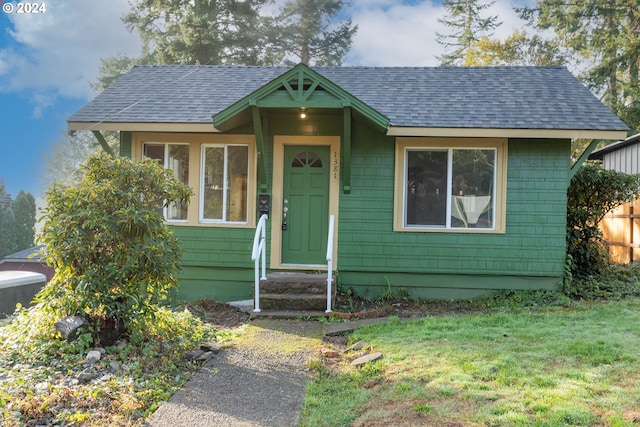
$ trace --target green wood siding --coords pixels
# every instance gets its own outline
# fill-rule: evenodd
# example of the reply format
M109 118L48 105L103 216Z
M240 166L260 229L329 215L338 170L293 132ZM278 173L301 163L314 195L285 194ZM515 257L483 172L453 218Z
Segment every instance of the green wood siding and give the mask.
M508 160L506 210L506 232L502 234L478 234L458 232L393 232L395 139L380 134L359 120L353 120L351 194L340 193L337 275L343 287L354 289L363 296L376 296L387 290L387 284L391 282L393 292L404 288L417 298L470 298L493 290L506 289L556 289L564 273L565 253L566 194L570 140L510 140L508 144ZM174 230L184 250L181 284L177 294L179 299L214 298L221 300L250 299L253 294L253 262L249 259L255 230L242 228L174 226ZM262 111L265 134L265 149L266 179L271 195L274 135L340 135L342 131L342 114L313 114L305 121L298 120L295 110L288 113ZM250 126L234 132L245 133L252 131ZM271 239L270 224L267 228L267 240Z
M416 296L434 298L466 298L495 289L519 289L555 288L563 276L565 257L566 188L570 141L510 140L508 146L508 172L506 234L394 232L392 228L393 214L394 142L359 126L354 129L351 194L342 196L340 203L340 222L338 268L343 286L355 288L361 294L375 296L386 290L388 281L395 287L404 287Z
M176 226L172 228L176 236L182 243L183 254L182 261L183 270L180 276L180 287L177 293L178 300L191 300L199 298L215 298L221 300L240 300L252 298L253 286L253 263L251 259L251 253L254 235L254 230L250 229L203 227L188 227Z

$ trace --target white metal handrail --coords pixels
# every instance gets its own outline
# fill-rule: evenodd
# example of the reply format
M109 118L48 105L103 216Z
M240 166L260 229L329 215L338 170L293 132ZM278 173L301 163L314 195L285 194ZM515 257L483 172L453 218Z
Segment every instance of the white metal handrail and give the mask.
M332 312L332 282L333 260L334 238L334 224L335 220L334 215L331 215L329 221L329 226L326 257L327 265L327 308L325 312L328 313Z
M251 258L255 266L255 287L254 312L261 312L259 301L259 284L260 280L266 280L266 222L268 218L268 214L263 214L260 218L255 233ZM261 267L262 273L260 277L260 260L261 262Z

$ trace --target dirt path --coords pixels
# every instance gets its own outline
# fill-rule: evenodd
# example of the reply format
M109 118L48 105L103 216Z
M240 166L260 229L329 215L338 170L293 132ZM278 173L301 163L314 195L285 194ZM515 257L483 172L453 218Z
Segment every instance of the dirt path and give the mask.
M224 426L228 427L287 426L297 425L305 393L305 387L311 376L306 367L306 361L316 356L321 343L324 325L320 322L264 319L253 321L244 328L241 335L231 348L223 350L198 372L186 386L175 394L147 420L149 426L161 427L166 426Z

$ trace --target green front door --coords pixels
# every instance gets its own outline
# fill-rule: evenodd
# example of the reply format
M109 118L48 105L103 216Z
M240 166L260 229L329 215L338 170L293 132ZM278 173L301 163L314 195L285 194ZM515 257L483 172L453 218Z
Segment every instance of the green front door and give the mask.
M330 148L326 146L285 146L284 155L283 200L282 249L282 264L325 264L328 227L328 221Z

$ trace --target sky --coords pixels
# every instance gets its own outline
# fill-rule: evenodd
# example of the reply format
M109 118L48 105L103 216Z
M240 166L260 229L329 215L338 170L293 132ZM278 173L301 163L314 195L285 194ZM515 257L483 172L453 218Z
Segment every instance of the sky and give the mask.
M17 13L20 8L24 12L26 8L8 0L0 0L3 9L0 16L0 179L4 181L6 191L15 198L21 189L41 198L46 188L41 175L46 153L62 139L67 131L67 118L98 94L90 87L97 79L102 59L119 54L138 56L142 45L137 34L128 32L120 18L129 10L129 0L44 0L36 2L40 7L37 13ZM445 51L436 41L436 32L449 33L437 20L446 13L439 0L351 0L351 6L345 11L359 27L344 65L349 66L437 66L437 57ZM524 26L514 11L512 5L532 4L533 0L497 0L484 16L497 15L503 24L494 31L494 36L501 39Z

